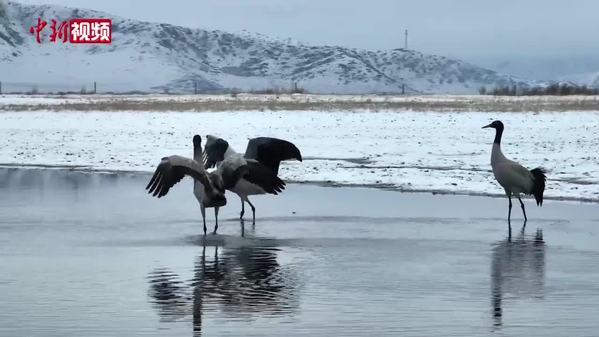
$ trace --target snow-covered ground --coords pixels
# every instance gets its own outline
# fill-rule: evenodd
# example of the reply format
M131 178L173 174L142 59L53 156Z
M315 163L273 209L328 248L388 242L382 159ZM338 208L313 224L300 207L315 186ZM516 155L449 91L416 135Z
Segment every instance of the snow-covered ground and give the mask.
M248 111L244 112L10 112L0 113L0 163L23 165L77 165L99 170L152 171L162 156L176 154L192 156L191 138L195 134L213 134L227 139L232 147L242 152L249 138L259 136L271 136L291 140L301 149L305 162L289 162L282 165L281 176L289 181L368 185L406 190L485 194L501 194L502 190L494 180L490 168L490 152L494 131L480 128L495 119L501 119L506 125L503 142L504 154L530 168L542 166L549 170L546 196L556 198L581 199L599 202L599 136L599 112L488 113L476 112L327 112L299 111L273 112Z

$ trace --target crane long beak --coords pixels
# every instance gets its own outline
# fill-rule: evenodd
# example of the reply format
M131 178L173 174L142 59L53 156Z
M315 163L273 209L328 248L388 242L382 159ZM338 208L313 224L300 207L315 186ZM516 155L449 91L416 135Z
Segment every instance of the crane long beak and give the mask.
M491 124L481 127L484 129L484 128L488 128L492 127Z

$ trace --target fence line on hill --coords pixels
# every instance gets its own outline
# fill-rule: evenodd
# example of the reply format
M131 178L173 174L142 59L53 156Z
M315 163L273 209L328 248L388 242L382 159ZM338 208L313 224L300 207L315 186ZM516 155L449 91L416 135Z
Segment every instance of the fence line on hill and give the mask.
M68 83L30 82L24 82L4 81L0 80L0 94L27 94L31 95L40 94L93 94L98 93L98 89L101 84L96 81L93 81L88 83L84 82Z
M146 87L141 90L137 82L123 82L83 81L63 82L3 81L0 77L0 94L24 94L28 95L47 94L95 94L99 93L110 94L147 94L152 93L175 94L232 94L243 93L268 94L279 94L310 93L296 81L290 81L289 86L273 84L267 87L248 90L243 90L234 88L228 89L209 90L200 88L200 82L195 80L184 81L183 83L176 86L156 86L149 89ZM405 84L398 88L397 92L377 92L380 94L406 94L409 89Z

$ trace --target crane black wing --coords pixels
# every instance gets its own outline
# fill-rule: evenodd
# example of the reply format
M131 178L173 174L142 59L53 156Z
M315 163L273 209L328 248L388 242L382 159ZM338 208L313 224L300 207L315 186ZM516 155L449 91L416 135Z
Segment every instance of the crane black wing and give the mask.
M246 165L242 165L234 169L227 166L220 168L220 173L223 180L224 188L230 190L236 185L239 180L247 175L249 171L249 167Z
M292 143L288 141L280 139L268 137L259 137L257 138L250 139L244 157L250 159L254 159L262 163L267 166L277 174L279 167L281 161L295 159L302 162L302 157L298 148Z
M285 189L285 182L279 178L275 172L270 168L264 164L258 161L248 160L247 165L248 170L244 177L248 181L261 187L266 192L272 194L277 194L281 192Z
M159 198L167 194L170 189L187 175L190 176L199 181L206 187L207 179L204 171L201 171L194 167L192 160L187 158L177 156L163 157L146 188L149 194Z
M219 162L224 160L224 155L227 150L229 146L228 142L221 138L217 138L209 135L205 146L203 156L204 164L204 168L211 168L215 166Z

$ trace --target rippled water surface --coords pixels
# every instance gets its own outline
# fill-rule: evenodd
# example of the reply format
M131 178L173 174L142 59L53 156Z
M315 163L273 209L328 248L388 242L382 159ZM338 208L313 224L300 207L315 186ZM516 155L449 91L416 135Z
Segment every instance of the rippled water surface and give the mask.
M547 201L542 209L527 201L529 221L524 232L520 232L519 211L514 208L513 235L508 239L506 226L507 200L461 196L439 196L371 190L290 185L283 195L255 197L257 224L246 221L243 227L237 218L241 203L233 194L220 214L219 234L201 237L201 214L192 193L192 181L184 180L163 200L152 199L143 191L148 175L83 173L71 171L5 168L0 170L0 336L300 336L596 336L599 332L599 209L598 205ZM208 211L208 224L213 226L213 213Z

